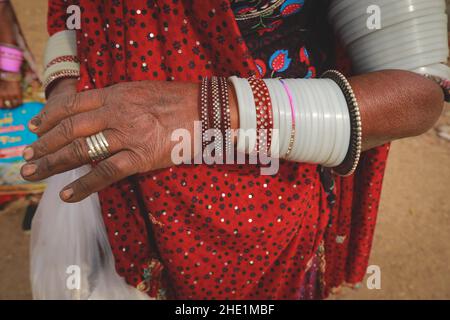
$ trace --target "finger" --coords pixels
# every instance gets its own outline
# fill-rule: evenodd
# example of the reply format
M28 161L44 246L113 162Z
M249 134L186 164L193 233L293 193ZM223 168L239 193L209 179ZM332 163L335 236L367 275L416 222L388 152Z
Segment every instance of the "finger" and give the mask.
M3 105L5 109L10 109L12 108L12 104L10 96L5 96L3 99Z
M44 134L30 146L25 149L23 155L25 160L28 161L40 158L56 151L67 145L77 138L86 137L97 133L107 128L108 122L104 110L98 109L91 112L87 112L79 114L66 118L63 120L51 130Z
M42 180L56 174L71 170L92 162L88 152L89 148L85 138L79 138L56 152L43 157L35 161L30 162L24 165L21 170L21 173L24 179L30 181L37 181ZM109 145L108 149L109 153L113 155L122 150L121 144L119 140L114 138L115 136L112 130L107 130L103 132Z
M91 194L99 191L120 180L137 173L136 166L133 165L131 159L132 159L131 152L127 151L123 151L101 162L96 166L87 174L64 188L60 193L60 197L63 201L72 203L80 201L87 197Z
M64 119L77 114L95 109L100 107L104 104L105 96L105 89L97 89L79 93L66 95L59 95L47 102L46 106L41 111L37 116L30 120L29 127L30 130L38 134L42 134L48 131Z
M17 107L23 104L22 96L19 92L19 94L15 96L15 102Z
M21 104L21 100L19 96L14 96L14 98L13 96L11 100L12 102L12 107L15 108L20 106Z

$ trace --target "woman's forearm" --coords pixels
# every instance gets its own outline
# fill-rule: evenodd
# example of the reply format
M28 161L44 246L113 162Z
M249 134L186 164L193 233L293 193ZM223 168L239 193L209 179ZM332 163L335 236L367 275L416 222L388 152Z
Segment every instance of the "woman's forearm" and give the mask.
M438 85L422 76L410 72L397 70L387 70L353 77L349 79L358 101L360 107L363 130L363 149L366 150L394 140L422 134L431 128L441 114L444 103L443 92Z
M8 2L0 3L0 43L5 43L15 45L17 44L14 34L14 28L13 30L14 20L13 13L9 3Z

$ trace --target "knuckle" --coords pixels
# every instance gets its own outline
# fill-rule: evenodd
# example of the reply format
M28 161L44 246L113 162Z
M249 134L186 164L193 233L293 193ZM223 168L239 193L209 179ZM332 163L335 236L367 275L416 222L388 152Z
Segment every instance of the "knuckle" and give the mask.
M91 192L89 187L85 180L83 179L79 179L76 184L76 188L80 193L85 194L89 194Z
M69 115L74 113L74 112L77 108L79 104L79 95L75 93L74 94L70 94L66 96L66 100L63 107L66 114Z
M105 88L107 89L101 89L95 90L93 91L94 97L101 105L104 105L106 101L107 95L108 97L109 88Z
M43 172L48 173L48 172L52 172L54 168L52 161L50 161L49 157L45 157L40 160L40 164L39 166Z
M50 149L46 139L41 138L41 139L34 143L34 144L32 147L34 151L35 151L37 155L40 155L49 153Z
M64 138L69 140L70 139L73 137L74 130L74 126L73 119L71 118L67 118L63 120L62 120L60 124L58 126L58 134L62 135Z
M110 161L105 160L105 161L100 162L96 169L97 175L98 173L99 178L106 180L112 179L110 178L113 177L117 176L121 174L121 169L116 165Z
M71 152L73 156L78 162L79 163L83 163L86 161L87 157L84 150L83 143L80 139L77 139L76 141L75 139L71 145Z
M138 154L134 152L130 152L128 156L129 162L132 169L136 172L145 172L146 170L146 169L143 164L143 162Z

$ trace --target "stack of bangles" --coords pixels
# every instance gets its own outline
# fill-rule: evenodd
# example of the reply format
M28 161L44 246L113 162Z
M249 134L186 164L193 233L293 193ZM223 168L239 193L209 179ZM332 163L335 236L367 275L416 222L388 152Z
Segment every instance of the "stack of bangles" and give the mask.
M8 44L0 43L0 81L15 82L19 82L21 79L21 68L23 60L23 53L21 49L15 46ZM6 100L2 102L8 108L12 106L12 101Z
M259 79L255 78L245 79L233 76L228 79L233 86L236 93L239 112L239 131L237 137L237 151L249 154L267 152L271 157L280 158L292 161L318 164L332 168L335 173L344 176L352 175L357 167L362 150L362 125L359 107L352 89L346 78L339 72L332 70L324 73L321 79ZM231 130L226 79L213 77L211 80L204 77L200 92L202 129L203 133L203 148L213 145L216 150L224 143L227 154L233 141L227 132ZM210 143L206 133L210 128L222 134L217 143Z
M68 78L78 78L80 75L80 64L77 55L76 38L76 34L74 30L66 30L53 34L49 40L45 52L44 60L45 66L43 87L46 94L48 97L48 90L52 84L61 79Z

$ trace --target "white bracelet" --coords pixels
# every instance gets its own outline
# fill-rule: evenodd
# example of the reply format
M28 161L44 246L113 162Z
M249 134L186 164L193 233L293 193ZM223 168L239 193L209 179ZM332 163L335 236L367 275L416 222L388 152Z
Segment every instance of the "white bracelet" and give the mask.
M420 0L376 0L376 4L383 14L382 21L382 28L361 28L366 22L366 11L368 6L374 3L370 0L331 0L328 13L329 21L341 39L352 59L352 67L358 73L363 73L389 69L407 70L423 74L421 68L442 63L446 64L449 55L446 4L443 0L424 1Z
M313 156L314 162L320 163L324 163L329 157L333 149L334 143L334 137L331 131L332 124L331 123L331 118L334 113L330 106L329 99L326 99L322 81L318 79L311 79L309 82L313 93L317 98L319 109L318 108L319 116L319 128L318 141L316 145L316 150Z
M327 79L323 79L323 87L325 92L335 108L335 123L336 127L335 140L335 145L329 159L325 161L324 165L328 167L333 167L337 166L343 162L348 151L350 138L350 121L347 104L340 88L331 80Z
M332 79L287 79L283 80L286 87L277 79L264 79L272 101L272 111L274 122L274 129L280 134L272 142L271 152L273 156L279 155L279 157L298 162L317 163L329 167L336 167L343 162L349 149L351 128L349 112L347 102L341 89ZM238 137L238 151L248 153L252 150L256 141L256 134L250 140L250 146L246 146L245 139L248 135L250 129L256 133L256 115L252 90L247 80L231 77L230 81L235 87L238 103L240 127L243 132ZM290 154L286 156L293 130L290 94L292 99L292 104L295 111L294 138Z
M273 83L270 79L263 79L269 91L272 107L273 123L273 127L271 145L270 156L272 157L279 158L281 155L280 149L280 145L281 141L284 141L284 135L281 134L280 121L280 108L282 104ZM280 138L282 139L280 142Z
M59 57L64 56L77 56L76 34L75 30L65 30L54 34L50 37L47 43L44 56L44 66L47 66L50 62Z
M274 118L276 113L278 116L279 139L278 148L278 154L281 159L286 155L289 145L289 140L285 137L289 136L292 128L292 120L288 96L279 80L273 79L264 79L265 82L269 90L270 96L276 98L276 104L272 103ZM272 142L273 145L273 139Z
M61 78L72 77L80 77L80 66L76 59L77 54L76 37L76 32L73 30L66 30L54 34L48 40L45 52L44 59L45 66L48 66L44 72L43 83L43 88L45 92L50 85L50 84ZM66 57L75 57L70 59Z
M305 85L308 80L304 79L288 79L284 81L287 83L296 99L296 127L299 129L296 131L295 142L291 155L290 160L308 162L310 157L310 151L312 148L312 125L313 127L312 118L312 107L311 102L314 98L311 93Z

